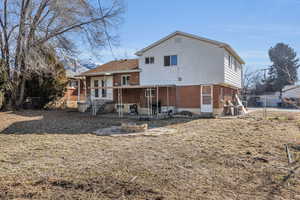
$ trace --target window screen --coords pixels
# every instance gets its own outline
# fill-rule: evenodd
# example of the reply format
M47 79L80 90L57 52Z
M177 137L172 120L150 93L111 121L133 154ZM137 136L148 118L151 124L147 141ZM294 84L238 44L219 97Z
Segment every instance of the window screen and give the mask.
M177 65L177 55L172 55L171 58L171 65Z

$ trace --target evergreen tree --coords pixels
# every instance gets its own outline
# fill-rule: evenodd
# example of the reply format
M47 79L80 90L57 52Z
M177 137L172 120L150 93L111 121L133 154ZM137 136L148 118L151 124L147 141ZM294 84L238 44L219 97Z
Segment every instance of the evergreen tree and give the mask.
M269 51L269 55L270 59L273 64L270 67L268 80L267 78L266 83L266 87L268 91L280 91L284 88L283 87L287 85L291 85L295 84L298 80L298 75L297 71L300 66L299 64L299 60L296 53L293 48L292 48L286 44L282 43L278 43L275 47L271 47Z

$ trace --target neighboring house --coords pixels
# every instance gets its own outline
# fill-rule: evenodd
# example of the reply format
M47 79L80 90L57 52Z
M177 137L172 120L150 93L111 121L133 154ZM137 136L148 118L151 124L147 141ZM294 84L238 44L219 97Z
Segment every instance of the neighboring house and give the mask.
M89 70L89 68L85 67L75 60L72 60L72 62L68 61L70 62L65 61L64 63L66 71L66 75L68 79L68 83L66 87L66 91L64 96L62 100L63 101L65 106L69 108L77 108L78 104L78 102L85 101L86 99L86 88L85 84L86 82L84 78L85 77L78 77L77 75Z
M130 105L135 104L138 106L138 111L144 113L149 111L149 105L156 105L157 111L171 109L175 111L188 111L199 114L202 113L209 113L220 114L223 110L224 102L228 100L234 101L236 95L242 87L242 74L244 62L239 56L228 44L177 31L164 38L137 52L138 59L134 59L113 61L79 75L86 78L87 91L87 95L91 101L98 99L101 100L109 100L115 102L120 106L121 101L124 110L128 111Z
M282 98L289 98L300 99L300 85L288 85L290 86L285 86L282 91Z
M280 93L278 92L266 92L266 93L259 95L247 95L247 106L250 107L278 107L281 102Z

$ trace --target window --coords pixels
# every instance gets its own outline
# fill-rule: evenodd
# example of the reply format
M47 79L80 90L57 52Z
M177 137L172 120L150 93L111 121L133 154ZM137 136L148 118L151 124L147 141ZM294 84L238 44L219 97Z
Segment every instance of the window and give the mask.
M69 85L69 87L74 87L72 88L78 87L78 81L76 80L70 80Z
M170 66L170 56L164 56L164 66Z
M103 88L102 88L102 92L101 90L102 96L103 98L107 97L107 90ZM107 84L106 80L101 80L101 86L104 87L108 86L107 85L106 82Z
M154 57L146 57L145 60L145 64L154 64Z
M171 56L164 56L164 66L176 66L178 63L178 57L177 55L173 55Z
M228 56L228 65L231 69L232 59L232 58L229 54Z
M123 75L121 78L121 85L127 86L125 85L130 85L130 75Z
M237 72L239 68L239 64L235 59L234 66L234 71Z
M99 96L99 91L98 86L99 88L99 84L98 80L94 80L94 89L95 87L94 92L96 94L94 94L97 99Z
M154 57L150 57L150 64L154 64Z
M174 66L172 65L177 65L177 55L173 55L172 57L171 55L171 65Z

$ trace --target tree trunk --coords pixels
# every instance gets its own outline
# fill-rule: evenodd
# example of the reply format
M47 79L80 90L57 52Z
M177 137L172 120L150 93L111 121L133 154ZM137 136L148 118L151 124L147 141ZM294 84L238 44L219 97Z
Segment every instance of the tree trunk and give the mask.
M19 85L19 90L15 90L19 92L18 98L16 102L16 107L19 108L22 106L24 98L25 92L25 85L26 81L24 77L21 77L20 86Z

